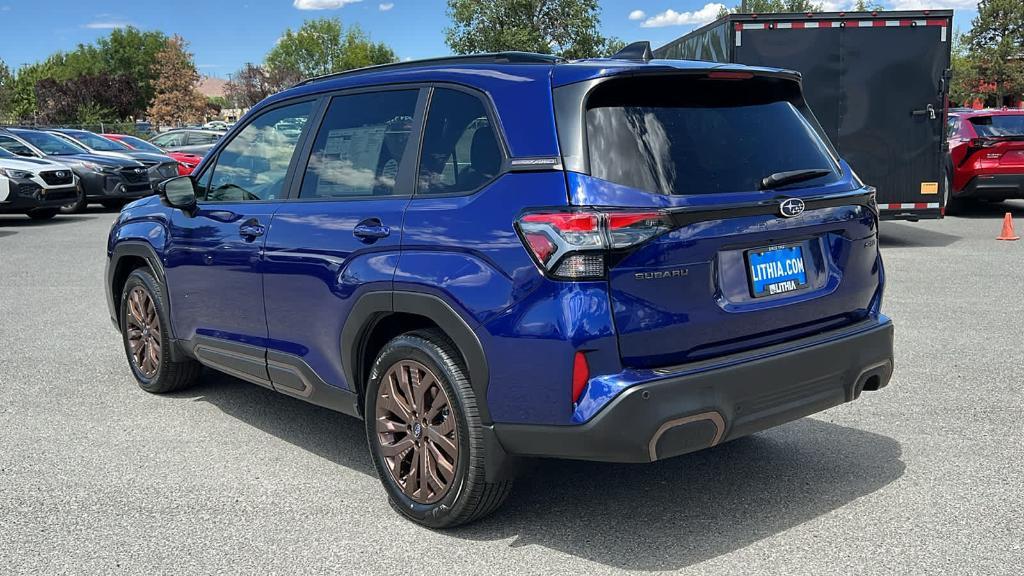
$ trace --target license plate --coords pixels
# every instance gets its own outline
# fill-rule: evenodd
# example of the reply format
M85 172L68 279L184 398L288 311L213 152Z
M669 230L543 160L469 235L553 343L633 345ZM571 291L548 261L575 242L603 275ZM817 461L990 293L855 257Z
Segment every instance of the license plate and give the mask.
M798 245L784 245L748 251L747 256L749 277L752 291L754 297L760 297L781 294L801 289L807 286L807 277L805 269L802 246Z

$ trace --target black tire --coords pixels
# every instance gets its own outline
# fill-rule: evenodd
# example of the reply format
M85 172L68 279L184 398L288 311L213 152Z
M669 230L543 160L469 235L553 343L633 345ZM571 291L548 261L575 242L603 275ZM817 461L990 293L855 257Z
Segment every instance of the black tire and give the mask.
M965 207L966 201L963 199L955 197L952 188L952 182L948 166L943 173L943 189L945 206L944 215L954 215L962 213Z
M55 208L48 208L44 209L40 208L41 209L34 209L26 213L28 217L34 220L39 220L39 221L51 219L56 216L59 210Z
M120 308L120 324L123 345L129 365L140 387L147 392L156 393L166 393L186 388L196 383L201 371L201 366L197 361L186 357L179 361L173 363L170 358L170 348L173 344L165 336L170 323L165 302L157 280L147 268L138 268L129 275L122 289ZM141 289L151 300L160 329L158 337L160 350L155 370L148 375L133 356L133 351L129 341L129 297L135 289Z
M111 210L119 210L123 208L126 203L124 200L105 200L100 202L102 206L106 209Z
M510 492L513 482L511 478L494 483L486 482L484 468L485 455L482 426L476 397L470 384L462 359L453 343L439 330L421 330L396 337L381 350L372 368L365 396L366 431L372 460L393 508L415 522L431 528L446 528L465 524L484 517L499 508ZM405 494L385 462L377 429L377 408L378 394L384 375L397 363L409 360L420 363L431 371L447 397L451 409L447 416L456 418L458 454L453 477L446 492L435 503L421 503Z
M88 204L83 190L78 190L77 193L76 199L72 202L63 206L61 206L59 210L61 214L74 214L82 212Z

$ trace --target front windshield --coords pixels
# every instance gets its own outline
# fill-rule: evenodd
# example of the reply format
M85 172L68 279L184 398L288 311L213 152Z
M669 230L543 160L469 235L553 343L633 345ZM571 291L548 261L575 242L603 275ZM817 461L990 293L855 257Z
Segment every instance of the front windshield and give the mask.
M84 131L69 133L68 135L92 149L98 151L121 152L128 150L126 146L111 140L109 140L93 133Z
M156 146L142 139L132 136L122 136L121 140L137 150L156 153L163 154L163 150Z
M42 132L25 130L16 132L16 134L46 154L55 156L87 153L88 151L57 136Z

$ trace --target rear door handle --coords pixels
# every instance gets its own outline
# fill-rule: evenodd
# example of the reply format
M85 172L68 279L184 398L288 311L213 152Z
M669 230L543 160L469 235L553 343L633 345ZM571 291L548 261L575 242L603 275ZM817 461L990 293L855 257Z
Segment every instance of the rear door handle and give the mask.
M382 224L380 220L376 218L372 218L362 221L354 227L353 232L354 236L365 242L371 242L390 236L390 228Z
M250 219L239 226L239 232L240 236L247 240L251 241L265 234L266 229L257 219Z

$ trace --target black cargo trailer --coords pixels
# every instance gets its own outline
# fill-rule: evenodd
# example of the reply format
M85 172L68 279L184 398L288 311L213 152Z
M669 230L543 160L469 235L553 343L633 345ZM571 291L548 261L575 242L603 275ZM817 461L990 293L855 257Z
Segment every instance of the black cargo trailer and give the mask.
M947 103L953 11L849 12L805 14L731 14L692 32L654 51L655 58L699 60L785 68L802 72L806 100L829 138L863 181L876 187L883 219L941 218L945 204L942 169L945 150L945 114Z

